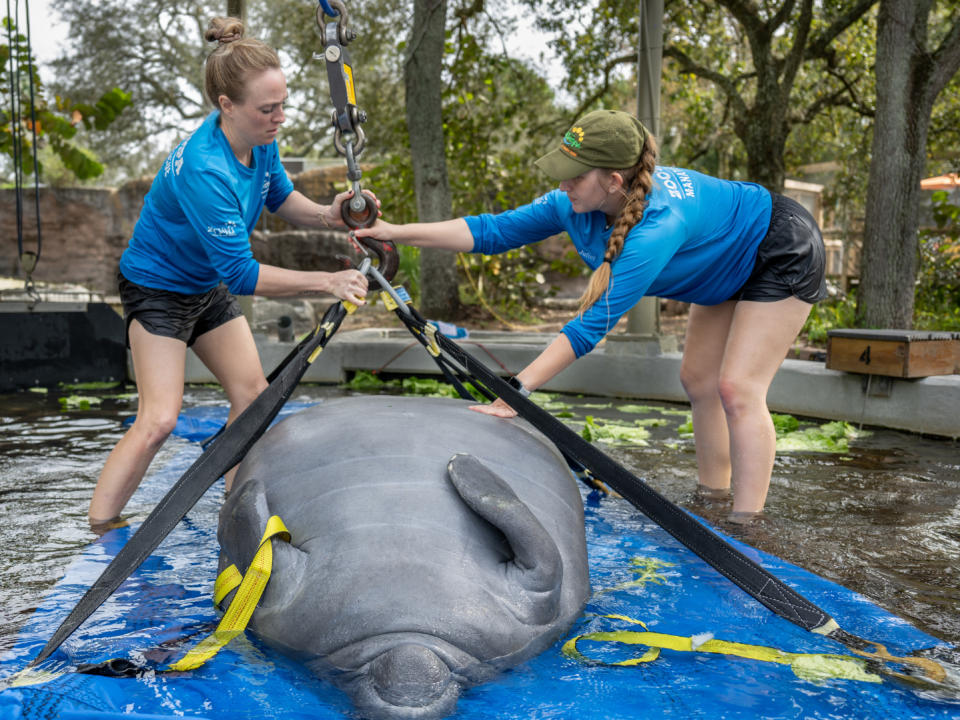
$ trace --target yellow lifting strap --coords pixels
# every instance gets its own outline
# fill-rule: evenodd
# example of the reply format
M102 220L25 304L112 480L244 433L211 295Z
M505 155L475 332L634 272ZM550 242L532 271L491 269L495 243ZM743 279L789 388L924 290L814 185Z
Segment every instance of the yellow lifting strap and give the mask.
M797 676L807 680L844 679L875 683L883 682L880 676L867 672L864 661L849 656L813 653L788 653L775 648L718 640L706 635L705 642L696 643L697 637L686 637L650 632L622 631L588 633L576 636L566 642L562 649L562 654L576 660L609 666L632 666L654 661L659 657L661 649L683 652L700 652L739 657L765 662L789 665ZM583 640L647 646L646 652L640 657L618 662L608 663L587 658L576 645ZM602 615L607 618L621 620L647 628L643 622L621 615Z
M323 349L323 345L319 345L311 354L308 358L308 363L312 364L321 353ZM319 334L321 330L326 334L329 334L332 328L333 324L332 322L327 322L318 326L317 333ZM349 303L344 303L345 305Z
M246 573L242 578L236 567L232 565L221 573L216 582L214 599L217 605L234 588L239 587L235 597L216 630L205 638L182 659L168 668L172 671L186 671L198 668L213 656L239 634L243 633L268 583L272 567L272 545L270 541L275 536L290 543L290 533L277 515L269 519L257 552Z

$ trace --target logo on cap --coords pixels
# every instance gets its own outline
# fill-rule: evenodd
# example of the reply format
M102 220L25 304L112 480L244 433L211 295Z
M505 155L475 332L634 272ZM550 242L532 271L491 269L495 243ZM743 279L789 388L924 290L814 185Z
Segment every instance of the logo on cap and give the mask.
M574 127L569 131L567 132L563 140L564 144L580 149L584 138L584 133L582 127Z

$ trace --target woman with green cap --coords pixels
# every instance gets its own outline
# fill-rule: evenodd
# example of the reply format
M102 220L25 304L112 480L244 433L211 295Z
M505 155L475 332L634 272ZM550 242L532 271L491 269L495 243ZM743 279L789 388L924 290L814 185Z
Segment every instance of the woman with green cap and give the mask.
M428 224L392 225L382 221L357 234L414 246L493 255L567 231L583 261L594 270L578 314L535 361L517 375L522 392L534 391L593 348L631 307L647 294L691 303L680 379L691 402L700 488L710 494L724 493L733 485L733 520L746 520L764 507L774 461L776 436L765 401L769 385L815 303L826 297L823 239L813 217L794 201L753 184L720 180L692 171L656 165L657 143L644 126L628 113L604 110L587 114L566 133L559 146L535 163L541 170L560 183L559 188L516 210ZM516 413L502 401L473 409L504 418Z

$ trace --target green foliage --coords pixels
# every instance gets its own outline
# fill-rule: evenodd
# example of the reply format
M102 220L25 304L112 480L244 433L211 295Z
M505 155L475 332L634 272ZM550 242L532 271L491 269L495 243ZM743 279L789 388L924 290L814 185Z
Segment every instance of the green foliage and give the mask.
M828 331L832 329L851 328L856 326L856 309L855 294L847 296L841 296L830 298L814 305L801 332L807 336L810 343L819 344L826 344Z
M92 130L105 131L131 103L131 95L115 88L105 93L93 104L73 102L68 98L57 96L52 104L48 101L34 60L28 51L27 40L8 17L2 21L5 36L12 35L12 44L0 44L0 61L6 72L0 85L0 94L9 98L12 83L19 76L22 114L19 118L13 118L10 112L0 113L0 152L13 159L18 151L22 153L22 171L26 176L34 172L34 156L46 145L65 169L81 180L97 177L103 173L104 168L90 152L72 142L79 126ZM17 123L22 134L22 148L16 148L12 123ZM19 75L10 73L11 52ZM30 95L31 71L34 102L31 109ZM34 129L38 147L33 146ZM42 175L42 165L37 156L37 163Z
M785 414L771 414L776 434L779 437L799 429L799 421L791 415Z
M925 230L920 233L920 267L915 299L915 326L919 329L949 331L960 331L960 207L949 202L949 195L945 190L933 194L934 218L937 224L937 230Z
M459 19L448 33L442 100L447 166L455 216L500 212L527 203L551 188L551 182L532 165L555 135L555 129L544 125L544 120L558 116L552 93L545 80L524 63L491 50L496 28L480 16L466 20ZM485 302L508 312L520 313L535 300L553 292L543 276L549 270L570 271L573 265L568 259L558 260L546 257L537 246L528 246L496 256L464 255L459 258L464 280L464 298L467 303ZM384 214L391 222L406 223L418 220L406 119L402 113L393 113L394 120L383 143L385 149L377 168L366 174L370 186L382 201ZM413 269L416 251L410 253L407 270L401 264L401 271L408 284L418 289L418 280ZM583 266L577 258L576 272Z

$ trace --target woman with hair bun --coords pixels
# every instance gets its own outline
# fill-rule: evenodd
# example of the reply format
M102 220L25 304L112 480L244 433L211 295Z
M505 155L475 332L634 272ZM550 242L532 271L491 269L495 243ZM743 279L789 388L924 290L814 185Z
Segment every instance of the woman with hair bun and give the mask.
M326 293L362 306L367 288L366 278L355 270L332 273L292 271L260 264L253 259L248 237L265 206L288 223L308 227L344 227L340 211L353 192L339 194L331 206L320 206L294 190L280 163L276 135L285 118L286 83L276 51L256 39L243 38L243 24L238 19L217 17L212 20L204 38L217 44L206 61L205 94L215 109L196 131L171 152L154 181L120 265L120 292L139 395L137 420L107 458L88 510L92 524L100 524L118 515L137 488L157 450L174 429L182 404L186 351L189 346L220 381L231 404L228 422L232 422L267 386L250 329L234 295L289 296ZM225 477L229 492L234 470Z
M492 255L566 231L583 261L594 270L578 314L535 361L517 375L522 393L530 394L590 350L614 327L623 314L647 294L692 303L679 378L691 402L700 488L710 496L733 490L733 521L747 521L764 507L774 461L776 436L766 404L767 389L814 304L826 297L824 243L814 218L796 202L754 184L719 180L685 169L656 166L657 143L645 127L628 113L604 110L587 114L568 131L558 147L535 164L559 184L559 188L516 210L431 224L392 225L382 221L356 234L415 246ZM504 418L517 414L501 400L475 410Z

